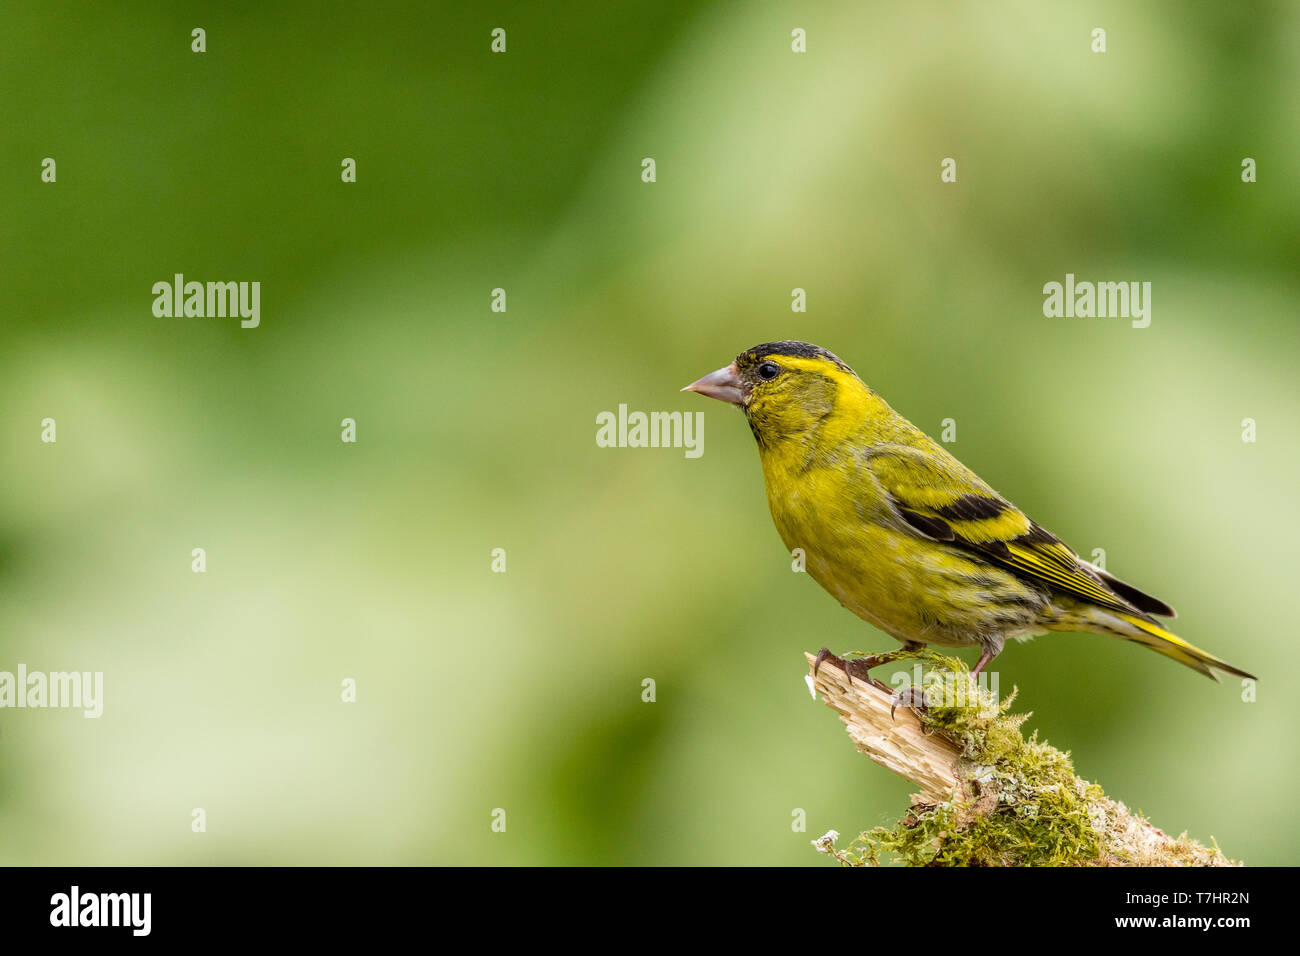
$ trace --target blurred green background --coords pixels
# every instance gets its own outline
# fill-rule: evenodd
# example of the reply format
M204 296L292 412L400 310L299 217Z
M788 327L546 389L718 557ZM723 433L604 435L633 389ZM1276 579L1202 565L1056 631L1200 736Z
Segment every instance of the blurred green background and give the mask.
M1294 4L733 4L171 4L130 8L21 1L0 8L0 289L0 670L103 670L105 712L0 710L0 863L825 864L808 842L831 826L846 834L897 819L912 788L856 754L834 715L806 693L802 651L893 647L791 566L769 519L753 440L739 414L677 389L759 341L798 337L830 347L927 432L956 419L955 455L1086 556L1104 547L1110 570L1179 607L1181 635L1262 676L1257 704L1141 648L1098 636L1052 635L1007 650L997 667L1042 736L1073 752L1078 770L1171 831L1187 831L1254 865L1296 863L1300 832L1276 821L1299 780L1293 596L1297 559L1297 300L1300 254L1299 8ZM262 322L153 317L151 285L178 271L195 280L260 280ZM1152 323L1043 317L1043 283L1079 279L1152 281ZM704 451L597 448L595 415L618 408L704 411ZM491 28L507 29L507 54L489 53ZM940 183L941 158L957 158L958 183ZM1244 156L1258 160L1258 184L1240 182ZM357 159L358 182L340 182L341 158ZM357 419L358 443L339 441L343 417ZM190 52L191 28L207 30L207 53ZM792 28L807 30L808 53L790 52ZM57 444L39 441L44 417L57 419ZM1096 26L1107 29L1108 53L1089 52ZM194 547L207 549L207 574L190 572ZM807 289L808 312L791 312L792 288ZM39 181L45 156L57 159L57 183ZM339 702L346 677L359 682L356 704ZM507 549L507 574L489 571L496 547ZM489 310L495 287L507 289L508 312ZM207 833L190 832L194 807L207 811ZM657 183L640 181L645 156L657 160ZM641 702L644 677L657 680L657 702ZM506 833L491 832L492 809L506 809Z

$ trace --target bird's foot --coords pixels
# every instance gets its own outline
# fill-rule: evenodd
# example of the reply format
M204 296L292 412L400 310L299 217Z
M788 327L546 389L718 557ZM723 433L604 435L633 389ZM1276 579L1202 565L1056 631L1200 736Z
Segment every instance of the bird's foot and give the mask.
M909 708L919 716L928 710L928 702L923 688L907 687L901 689L894 693L891 699L891 719L893 719L898 706L902 705Z
M892 688L880 681L870 676L869 671L873 668L889 662L902 652L898 651L875 655L865 655L851 659L838 657L826 648L822 648L817 654L813 669L814 677L823 662L828 661L843 670L852 686L853 677L887 693L892 693Z

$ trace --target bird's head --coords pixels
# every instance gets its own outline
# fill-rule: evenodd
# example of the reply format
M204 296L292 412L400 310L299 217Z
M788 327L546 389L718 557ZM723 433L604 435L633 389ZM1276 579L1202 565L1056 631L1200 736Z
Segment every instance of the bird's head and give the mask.
M779 438L799 436L815 428L829 416L849 393L856 397L867 390L851 368L834 354L818 346L798 341L781 341L756 346L743 352L730 364L683 388L737 406L744 412L760 444L768 444Z

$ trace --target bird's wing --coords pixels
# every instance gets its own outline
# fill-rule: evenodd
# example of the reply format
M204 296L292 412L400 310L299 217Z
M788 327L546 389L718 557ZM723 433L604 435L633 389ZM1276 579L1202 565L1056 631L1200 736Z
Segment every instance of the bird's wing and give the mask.
M1032 520L939 446L925 452L902 444L875 445L866 455L866 465L901 518L918 533L938 541L949 542L1004 567L1023 578L1108 609L1133 613L1134 607L1110 589L1096 570L1082 561L1073 550Z

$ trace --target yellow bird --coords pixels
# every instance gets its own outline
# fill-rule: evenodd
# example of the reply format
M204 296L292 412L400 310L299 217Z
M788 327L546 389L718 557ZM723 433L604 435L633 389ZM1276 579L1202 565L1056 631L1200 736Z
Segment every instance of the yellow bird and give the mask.
M823 348L803 342L785 341L759 345L740 354L732 363L683 388L735 405L744 412L758 445L771 514L787 549L803 549L808 573L850 611L904 644L901 650L868 658L865 667L872 668L925 645L981 648L975 675L1000 653L1009 638L1024 640L1047 631L1090 632L1115 636L1144 645L1217 680L1214 669L1246 677L1254 676L1192 645L1162 627L1153 615L1175 617L1172 607L1080 559L1072 549L1032 520L886 403L839 358Z

